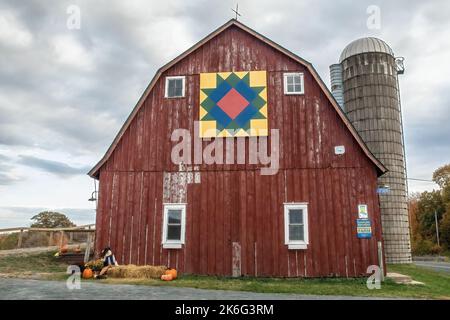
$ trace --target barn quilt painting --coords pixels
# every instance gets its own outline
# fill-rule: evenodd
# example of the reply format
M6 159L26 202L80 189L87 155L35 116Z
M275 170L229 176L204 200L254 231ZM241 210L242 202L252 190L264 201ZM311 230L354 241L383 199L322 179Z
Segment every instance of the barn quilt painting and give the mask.
M245 71L241 72L200 73L200 119L199 134L201 138L222 137L263 136L268 136L267 101L267 90L266 71Z

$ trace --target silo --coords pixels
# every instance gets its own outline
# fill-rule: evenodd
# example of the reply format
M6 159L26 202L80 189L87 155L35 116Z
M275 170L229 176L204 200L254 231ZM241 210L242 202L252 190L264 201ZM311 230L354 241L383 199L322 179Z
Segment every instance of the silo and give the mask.
M343 88L342 69L342 65L339 63L330 66L331 91L334 97L338 103L340 107L344 110L344 103Z
M342 70L343 94L344 98L343 102L345 113L373 154L388 168L389 172L379 178L379 186L388 186L390 192L381 194L380 199L385 257L388 263L411 263L411 253L410 236L407 203L407 190L403 132L396 63L392 49L382 40L370 37L356 40L350 43L343 51L340 57L340 63Z

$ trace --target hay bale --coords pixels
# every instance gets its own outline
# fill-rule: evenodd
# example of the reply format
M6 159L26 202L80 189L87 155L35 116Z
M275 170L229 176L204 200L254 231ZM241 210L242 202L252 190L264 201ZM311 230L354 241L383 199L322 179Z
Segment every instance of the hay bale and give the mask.
M123 266L119 266L108 269L108 276L115 278L135 278L133 279L142 278L148 278L159 279L166 271L167 267L163 266L154 266L146 265L142 266L130 265L125 265Z
M117 266L119 267L114 267L109 269L107 273L108 276L115 278L123 278L123 267Z
M149 278L160 279L161 275L165 274L165 272L167 268L164 266L149 266L148 268L144 268L142 269L143 275L147 278Z

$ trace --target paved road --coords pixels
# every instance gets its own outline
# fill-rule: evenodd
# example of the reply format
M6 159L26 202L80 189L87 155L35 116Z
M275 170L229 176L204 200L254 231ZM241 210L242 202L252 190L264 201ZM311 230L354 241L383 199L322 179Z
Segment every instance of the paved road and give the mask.
M432 270L448 273L450 273L450 263L446 262L442 262L424 261L414 261L414 264L418 266L430 269L434 269Z
M64 281L48 281L21 279L0 278L0 299L16 300L45 299L121 299L125 300L130 299L157 300L163 299L210 300L245 300L258 299L277 300L281 299L304 300L318 300L327 299L331 300L374 299L365 297L331 296L321 296L290 294L272 294L256 293L236 291L208 290L189 288L181 288L164 286L158 287L139 285L115 285L90 282L81 284L81 290L68 290Z

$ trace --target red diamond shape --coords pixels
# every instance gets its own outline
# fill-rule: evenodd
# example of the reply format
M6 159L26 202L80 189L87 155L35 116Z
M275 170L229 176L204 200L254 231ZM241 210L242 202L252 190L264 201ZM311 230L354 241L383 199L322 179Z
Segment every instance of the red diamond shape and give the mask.
M216 103L231 119L235 119L249 104L249 102L236 90L233 87L221 100Z

